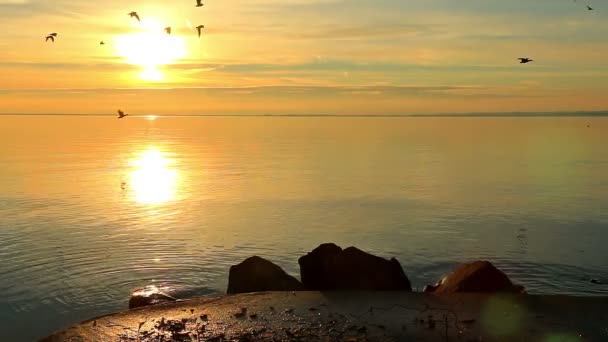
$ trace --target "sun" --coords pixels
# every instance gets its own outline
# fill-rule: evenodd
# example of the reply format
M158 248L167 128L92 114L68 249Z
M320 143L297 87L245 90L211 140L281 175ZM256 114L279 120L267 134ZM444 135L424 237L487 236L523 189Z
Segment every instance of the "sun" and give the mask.
M159 81L164 78L159 68L161 66L174 63L177 59L183 58L187 55L185 40L177 35L169 35L165 33L163 23L152 17L142 18L141 23L133 22L138 32L122 35L117 38L116 45L117 51L120 56L124 58L126 63L139 66L142 68L140 75L142 79L150 81Z

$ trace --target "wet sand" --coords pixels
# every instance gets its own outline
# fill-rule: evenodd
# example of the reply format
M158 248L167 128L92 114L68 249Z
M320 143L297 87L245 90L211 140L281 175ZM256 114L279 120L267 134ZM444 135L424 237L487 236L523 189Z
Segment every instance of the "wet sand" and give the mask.
M44 342L67 341L325 341L571 341L608 341L608 297L589 297L489 294L454 294L442 296L422 293L393 292L266 292L196 299L135 309L89 320L43 339Z

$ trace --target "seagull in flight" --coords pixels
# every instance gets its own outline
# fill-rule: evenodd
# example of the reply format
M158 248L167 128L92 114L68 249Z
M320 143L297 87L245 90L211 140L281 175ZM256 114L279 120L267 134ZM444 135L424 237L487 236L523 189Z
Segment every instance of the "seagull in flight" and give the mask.
M130 12L128 15L132 18L136 18L138 21L139 22L140 22L140 18L137 12L133 11L134 12Z
M171 33L171 27L167 27L164 29L166 33L170 35Z
M202 29L204 28L204 25L200 25L195 28L197 29L199 38L200 38L202 33Z
M520 64L523 64L528 63L533 61L532 59L528 58L517 58L520 60Z
M56 37L52 35L48 35L47 37L46 35L45 42L48 42L49 38L54 44L55 38Z
M196 7L200 7L204 6L204 3L203 5L202 0L196 0L197 4L196 3Z
M121 110L116 111L118 112L118 119L121 119L129 115L127 114L126 114Z

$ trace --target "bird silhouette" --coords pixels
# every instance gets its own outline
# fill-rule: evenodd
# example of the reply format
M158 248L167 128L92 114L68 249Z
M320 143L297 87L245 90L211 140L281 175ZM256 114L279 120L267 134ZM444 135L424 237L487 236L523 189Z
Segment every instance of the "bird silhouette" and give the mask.
M200 7L204 6L204 3L203 5L202 0L196 0L197 4L196 3L196 7Z
M126 114L121 110L116 111L118 112L118 119L121 119L129 115L127 114Z
M594 10L593 8L588 5L586 5L586 6L589 11Z
M197 29L199 38L200 38L202 33L202 29L204 28L204 25L200 25L195 28Z
M171 33L171 27L167 27L164 29L166 33L170 35Z
M520 64L523 64L528 63L533 61L532 59L528 58L517 58L520 60Z
M101 45L105 45L105 42L104 41L100 41L99 45L100 44Z
M141 21L139 16L137 12L133 11L134 12L130 12L128 15L132 18L136 18L138 21L139 22Z
M48 42L49 38L54 44L55 38L55 36L49 35L45 37L45 42Z

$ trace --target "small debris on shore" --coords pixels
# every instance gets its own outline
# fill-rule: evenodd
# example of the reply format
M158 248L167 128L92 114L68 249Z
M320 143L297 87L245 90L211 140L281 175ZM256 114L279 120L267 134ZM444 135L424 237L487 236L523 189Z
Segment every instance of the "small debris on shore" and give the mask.
M245 316L247 312L247 308L244 308L244 307L240 309L240 312L235 313L232 315L236 318L241 318L245 317Z

